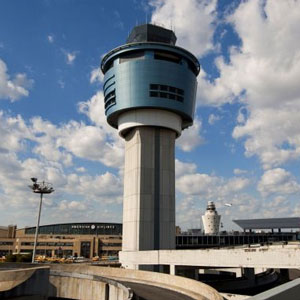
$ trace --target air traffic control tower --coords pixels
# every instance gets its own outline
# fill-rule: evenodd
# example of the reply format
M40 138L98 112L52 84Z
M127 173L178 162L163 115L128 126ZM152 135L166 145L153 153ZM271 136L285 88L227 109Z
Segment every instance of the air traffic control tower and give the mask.
M105 112L108 123L118 131L120 136L125 139L124 197L123 204L123 251L157 250L162 249L175 249L175 141L181 134L182 130L187 128L193 124L197 83L196 77L201 69L197 58L185 49L175 46L176 37L173 31L151 24L134 27L125 44L112 50L104 56L100 67L105 76L103 88L104 92Z

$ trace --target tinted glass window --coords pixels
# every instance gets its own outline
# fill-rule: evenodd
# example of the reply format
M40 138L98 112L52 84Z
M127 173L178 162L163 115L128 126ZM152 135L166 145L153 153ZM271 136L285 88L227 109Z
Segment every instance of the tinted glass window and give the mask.
M159 97L159 93L157 92L150 91L150 97Z
M153 90L158 90L159 89L159 85L157 84L150 84L150 89Z
M174 87L165 85L154 84L150 84L149 88L150 88L149 96L152 97L159 97L161 98L174 100L182 102L184 101L184 96L183 98L184 92L184 90L179 88Z
M144 59L144 51L138 51L134 52L126 53L120 56L120 63L122 63L133 60Z

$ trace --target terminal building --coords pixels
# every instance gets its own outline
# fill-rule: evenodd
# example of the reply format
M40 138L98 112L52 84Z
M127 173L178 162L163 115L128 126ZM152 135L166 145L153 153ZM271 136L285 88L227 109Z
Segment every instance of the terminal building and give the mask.
M55 224L39 226L39 235L36 254L51 257L55 256L60 257L75 256L79 256L87 258L91 258L96 256L103 257L117 257L122 245L122 224L118 223L69 223L65 224ZM33 251L35 227L26 227L18 230L15 225L7 227L0 227L0 256L4 256L10 253L28 253Z
M95 223L77 223L55 224L40 226L37 250L37 254L52 257L81 256L87 258L91 258L97 256L101 258L106 257L117 257L122 248L122 223ZM222 231L215 234L207 234L199 229L195 230L191 229L186 232L181 232L177 227L176 242L176 249L189 249L216 248L258 244L286 243L300 240L300 218L274 218L270 219L233 220L244 230L231 232ZM27 253L33 250L35 227L27 227L19 229L14 226L2 227L0 229L0 257L7 255L9 253Z
M224 231L212 234L207 234L206 230L203 232L198 232L194 234L192 230L184 233L181 233L176 236L176 249L187 249L214 248L259 244L270 244L279 242L288 243L288 242L300 240L300 218L270 218L268 219L257 219L237 220L233 220L237 225L241 227L244 231L234 231L230 232Z

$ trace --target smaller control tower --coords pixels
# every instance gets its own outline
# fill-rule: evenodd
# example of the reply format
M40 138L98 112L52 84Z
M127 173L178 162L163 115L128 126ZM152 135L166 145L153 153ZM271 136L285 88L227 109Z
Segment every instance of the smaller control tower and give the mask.
M210 235L214 235L219 233L219 229L221 216L217 214L216 208L214 202L210 201L209 200L205 214L202 217L202 218L204 229L205 234Z
M104 75L104 105L108 124L118 130L119 134L125 141L124 195L123 202L123 244L122 251L158 250L163 249L175 249L175 139L180 136L182 131L193 124L197 83L196 78L200 70L200 65L196 57L185 49L175 46L176 37L173 31L151 24L147 24L134 27L126 43L112 50L103 57L101 68Z

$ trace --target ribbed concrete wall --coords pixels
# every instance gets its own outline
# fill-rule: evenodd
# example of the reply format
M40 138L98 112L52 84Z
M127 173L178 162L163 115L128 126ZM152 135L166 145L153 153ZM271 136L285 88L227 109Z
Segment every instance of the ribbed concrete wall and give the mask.
M174 151L176 134L172 130L156 127L141 126L133 129L125 136L125 159L124 182L123 223L123 251L133 251L163 249L175 249L175 168Z
M132 299L132 294L129 289L120 283L113 280L98 276L90 275L82 273L58 271L59 272L51 271L50 282L50 286L49 296L56 297L72 299L80 299L91 300L95 299L116 300L128 300Z

